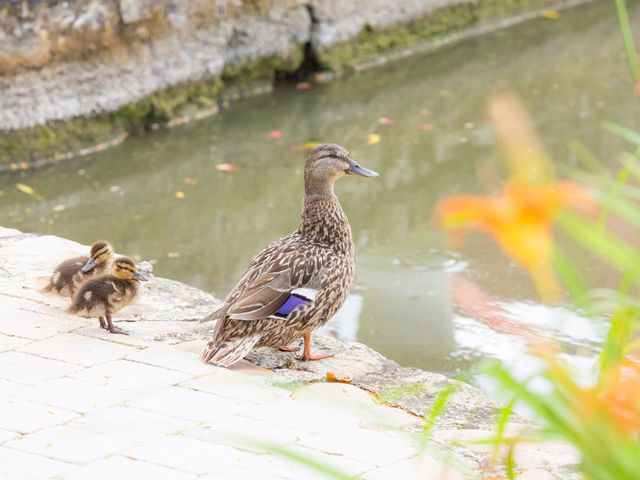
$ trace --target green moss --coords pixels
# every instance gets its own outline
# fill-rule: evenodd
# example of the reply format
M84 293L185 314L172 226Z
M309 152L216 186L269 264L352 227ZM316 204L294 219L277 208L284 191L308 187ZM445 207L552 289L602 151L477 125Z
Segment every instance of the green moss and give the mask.
M480 0L477 4L459 5L438 10L419 20L384 31L376 31L369 27L365 28L359 35L349 41L334 46L324 51L316 52L317 61L324 68L334 71L339 71L352 68L357 65L390 53L401 50L421 42L432 40L444 35L460 30L475 24L500 18L537 8L543 8L555 3L555 0Z
M433 14L420 20L385 31L375 31L370 28L366 28L358 35L350 41L334 46L317 54L317 59L321 66L334 71L338 71L378 57L382 54L403 49L424 39L431 38L443 33L452 31L473 23L476 19L475 8L469 5L463 5L439 10Z
M294 380L288 381L278 380L267 382L270 386L287 390L292 392L297 390L306 385L307 384L300 381Z
M418 397L427 391L426 385L420 383L416 384L411 384L404 386L390 389L382 390L377 394L378 398L383 402L388 403L395 403L410 398Z
M124 106L112 113L98 115L90 118L78 118L67 121L51 122L43 126L15 131L0 133L0 166L23 161L32 161L51 157L59 154L78 150L109 141L121 134L143 131L155 123L162 123L181 116L210 108L215 105L222 89L222 82L218 77L207 81L192 82L172 87L133 103Z
M288 73L296 71L300 66L304 59L304 47L294 48L290 53L285 56L271 56L254 60L240 66L225 68L222 77L223 84L228 85L240 82L249 82L259 80L273 80L278 73L284 72Z
M96 116L88 119L80 118L62 122L52 122L44 126L12 132L0 133L0 169L11 163L47 158L63 153L74 151L110 140L125 132L130 133L142 131L156 123L162 123L214 107L220 100L224 89L231 91L237 86L242 87L256 81L271 82L284 72L295 72L304 62L304 46L299 46L283 57L273 56L253 61L241 66L226 68L221 77L197 82L191 82L172 87L121 108L115 112ZM361 63L464 28L476 24L535 8L546 8L556 0L480 0L476 5L462 5L441 9L422 19L387 31L364 30L353 40L333 47L323 52L315 52L317 62L322 67L337 71L347 69ZM253 0L251 8L259 9L266 8L265 0Z
M480 7L478 10L478 16L480 21L489 21L515 14L521 13L535 9L547 8L558 4L558 0L480 0Z
M254 61L238 68L225 70L222 76L204 81L186 83L168 88L136 102L124 106L112 113L98 115L90 118L79 118L61 122L52 122L43 126L11 132L0 133L0 166L25 161L29 162L88 147L109 141L125 132L132 133L142 131L157 123L164 123L176 118L193 115L199 111L210 109L218 104L224 88L233 88L235 85L258 80L272 82L278 73L295 71L301 64L304 59L303 47L294 49L289 55L281 58L274 56Z

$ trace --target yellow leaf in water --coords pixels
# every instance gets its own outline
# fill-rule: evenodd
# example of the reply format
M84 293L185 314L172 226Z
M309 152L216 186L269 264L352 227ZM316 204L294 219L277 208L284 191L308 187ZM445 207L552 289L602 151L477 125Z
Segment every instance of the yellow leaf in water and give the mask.
M29 195L35 195L35 190L27 185L21 183L17 183L16 186L17 189L22 192Z
M370 134L368 135L367 144L370 145L374 145L380 142L381 138L380 135L376 134Z
M175 195L178 199L184 199L185 197L185 193L182 191L177 191L176 190Z
M327 372L326 375L326 381L330 383L338 383L351 384L352 380L348 378L340 378L336 376L333 372Z
M306 142L304 143L291 145L290 147L292 150L309 152L320 145L320 143L314 142Z
M553 10L546 10L542 13L542 17L551 20L556 20L558 19L560 15L557 11Z

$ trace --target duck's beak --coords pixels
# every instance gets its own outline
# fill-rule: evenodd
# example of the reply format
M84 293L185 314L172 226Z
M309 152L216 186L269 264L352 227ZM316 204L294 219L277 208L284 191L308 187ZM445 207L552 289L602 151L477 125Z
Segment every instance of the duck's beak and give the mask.
M365 177L377 177L380 175L376 172L368 169L359 165L351 159L349 159L349 169L345 172L350 175L357 175Z
M140 271L136 270L134 273L134 277L141 281L148 281L148 279L146 275Z
M86 273L90 271L96 264L95 260L91 257L89 259L83 266L80 270L82 273Z

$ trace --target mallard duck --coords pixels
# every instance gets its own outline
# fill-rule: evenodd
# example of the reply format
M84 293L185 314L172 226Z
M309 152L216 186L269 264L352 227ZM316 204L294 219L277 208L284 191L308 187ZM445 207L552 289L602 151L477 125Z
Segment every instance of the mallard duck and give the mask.
M78 286L86 279L109 271L113 257L113 249L109 242L100 240L93 243L90 250L90 257L82 256L73 258L65 261L58 265L54 271L47 286L43 290L48 291L54 290L59 294L65 296L73 296Z
M134 261L127 257L119 257L113 262L112 273L92 278L85 282L74 296L71 307L68 308L69 313L98 318L100 323L100 327L105 329L112 333L123 334L128 334L125 330L113 325L111 315L134 302L141 292L139 280L147 280L143 273L136 269Z
M213 335L202 353L203 361L220 366L228 366L245 357L253 347L268 346L291 351L290 343L303 336L304 348L300 360L318 360L332 355L311 353L312 331L326 323L343 305L351 289L355 274L354 246L349 222L334 191L334 181L345 175L358 175L366 177L378 177L377 173L358 165L343 147L333 144L323 144L312 150L307 158L304 173L305 192L299 229L270 244L255 257L244 275L230 292L221 308L207 316L203 321L217 320ZM298 294L295 289L310 288L316 291L315 299Z

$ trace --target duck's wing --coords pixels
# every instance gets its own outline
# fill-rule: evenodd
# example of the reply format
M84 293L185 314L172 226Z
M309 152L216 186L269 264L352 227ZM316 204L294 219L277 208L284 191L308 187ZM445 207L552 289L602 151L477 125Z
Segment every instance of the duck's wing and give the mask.
M244 320L249 321L263 319L275 313L289 297L292 290L303 287L312 287L318 284L323 274L324 259L326 255L326 248L309 243L294 234L282 239L277 248L268 247L253 260L248 270L229 295L223 308L226 317L235 320Z

